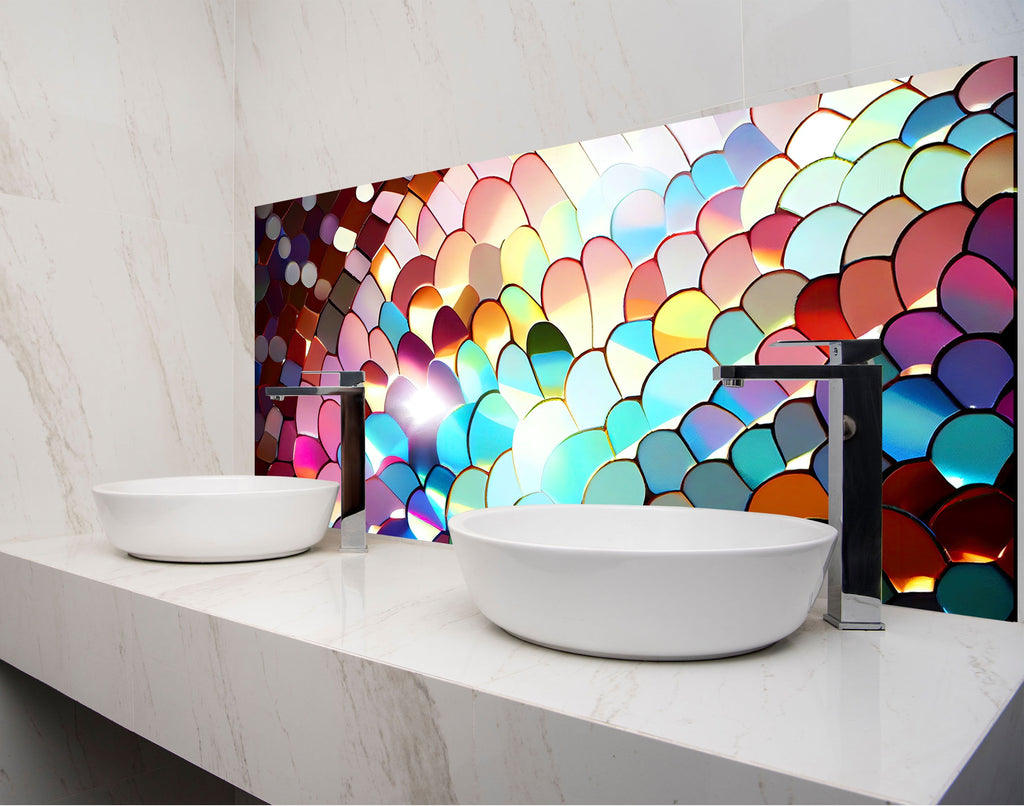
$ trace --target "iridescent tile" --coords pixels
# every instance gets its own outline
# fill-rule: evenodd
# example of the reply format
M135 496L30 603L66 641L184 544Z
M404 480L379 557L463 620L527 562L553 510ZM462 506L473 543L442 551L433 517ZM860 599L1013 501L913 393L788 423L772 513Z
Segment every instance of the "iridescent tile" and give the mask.
M935 370L935 375L964 409L992 409L1001 395L1014 378L1014 360L1001 345L987 339L974 338L955 344L941 356Z
M707 344L708 334L712 323L721 311L702 291L695 289L686 289L668 298L658 311L653 321L653 337L658 356L661 360L684 351L704 348Z
M328 462L328 457L319 439L299 434L295 440L292 460L296 476L304 478L316 478L318 471Z
M471 466L459 473L456 477L449 491L446 510L446 522L454 515L462 512L484 508L486 504L486 493L487 473L479 468Z
M374 473L378 473L393 460L408 461L409 451L408 438L393 417L386 413L370 413L365 420L366 457Z
M769 413L785 400L787 395L778 383L765 381L756 383L748 383L741 387L727 387L720 384L709 400L714 403L731 412L748 425Z
M692 467L683 480L682 492L694 506L741 511L746 508L751 492L729 464L721 460L709 460Z
M966 205L954 204L935 209L920 216L905 231L899 241L894 257L894 266L898 291L906 308L935 306L934 293L941 273L945 266L962 251L966 232L974 217L974 211Z
M466 341L460 346L456 360L456 373L461 384L464 399L468 402L476 401L485 394L498 389L498 381L487 355L479 345L472 341Z
M951 418L936 429L928 454L935 466L952 485L959 488L971 484L994 484L1005 462L1012 456L1014 449L1014 438L1013 427L997 414L967 410Z
M741 221L744 228L748 230L761 220L772 215L776 212L781 194L797 172L797 167L785 156L780 155L767 161L756 170L745 185L740 207Z
M523 497L523 491L519 483L514 464L512 450L510 449L499 456L495 461L489 472L486 488L486 503L487 507L502 506L512 506Z
M1015 91L1015 61L1012 56L983 63L974 68L965 78L957 90L957 95L960 102L969 112L988 108L999 99Z
M536 405L544 399L528 357L518 345L509 344L502 351L498 361L497 374L499 391L520 418L524 417Z
M628 460L615 460L605 464L597 470L586 485L583 498L583 504L626 505L636 506L644 504L646 496L646 489L643 478L635 463Z
M708 254L707 248L695 234L686 233L670 236L660 246L656 255L656 260L662 276L664 286L668 294L690 288L699 288L701 271Z
M781 270L765 274L748 287L741 301L741 306L763 333L771 333L794 323L794 313L796 300L800 292L807 282L807 278L795 271Z
M379 326L387 337L392 346L393 350L397 350L402 336L409 331L408 321L399 309L391 302L385 302L380 311Z
M797 470L782 473L767 480L753 492L747 505L747 509L752 512L770 513L805 518L828 519L828 501L827 494L818 480L811 472Z
M680 490L683 478L689 469L696 465L696 460L675 430L657 430L646 435L637 446L636 458L647 487L655 494Z
M545 216L538 230L546 252L550 260L554 260L564 257L579 258L583 245L576 207L568 200L552 207Z
M824 441L826 435L824 425L819 418L815 406L806 400L790 400L779 409L774 418L773 433L780 452L787 464L798 458L808 454Z
M720 365L752 363L758 347L764 335L750 317L742 310L732 309L724 311L717 316L711 325L708 336L708 350Z
M377 478L389 489L394 496L404 504L415 491L421 487L421 481L410 465L400 461L387 465L377 474Z
M730 236L743 232L744 228L740 214L740 206L743 196L743 188L731 188L720 193L710 199L704 206L698 216L697 225L697 232L706 249L710 251Z
M903 193L915 203L924 209L928 210L961 200L964 176L970 157L968 153L957 148L943 144L928 145L914 153L907 164L903 180Z
M480 304L473 316L471 326L472 339L485 351L492 366L496 368L501 351L511 341L511 327L507 314L498 302L492 299L487 299Z
M611 377L604 353L598 350L591 350L576 358L570 367L565 382L564 398L572 416L581 430L603 426L610 410L621 398L620 392Z
M785 470L785 461L780 453L770 426L756 426L745 431L733 442L729 452L729 460L745 484L751 489L755 489L766 480Z
M928 459L919 459L904 462L894 467L885 475L882 488L883 498L883 505L906 512L925 522L932 516L942 501L952 496L956 491Z
M527 341L526 350L539 385L545 397L561 397L564 393L565 379L573 359L573 355L568 343L557 327L549 322L539 322L531 328Z
M1004 620L1012 614L1015 600L1012 581L993 563L958 563L950 567L936 585L936 598L945 612L971 616Z
M778 149L784 149L798 126L818 108L818 96L810 95L751 108L751 116L754 124Z
M664 279L659 266L656 260L649 260L640 265L632 272L624 293L624 314L627 322L652 318L667 296Z
M715 304L719 309L733 308L739 304L743 294L752 282L760 277L760 272L752 254L749 240L745 233L732 236L721 243L710 254L704 264L700 277L701 289Z
M834 203L839 199L840 189L853 166L851 162L831 156L816 161L803 168L793 177L784 190L778 202L779 208L801 217L806 216L818 209Z
M837 198L839 202L861 212L867 212L882 200L901 195L904 170L913 152L907 145L898 141L889 141L873 148L857 161L843 180Z
M734 130L725 141L723 153L732 174L739 185L744 185L757 168L779 153L779 149L752 123L745 123Z
M825 340L850 339L855 337L840 304L840 278L835 275L827 275L811 281L803 289L797 300L794 313L796 328L810 340Z
M433 350L414 333L408 332L401 339L396 352L400 374L408 379L418 386L426 386L428 367L434 356ZM345 366L357 367L362 365L363 361L356 363L347 361L338 351ZM462 355L461 347L458 356Z
M1006 135L984 146L971 160L964 172L963 181L963 198L978 208L991 198L1001 194L1016 192L1016 183L1014 172L1016 150L1015 135Z
M641 400L646 416L654 428L668 427L675 428L688 410L698 403L707 399L716 384L712 376L713 359L703 351L692 350L676 354L661 362L650 374L644 387Z
M584 248L581 259L591 310L592 334L592 345L603 346L612 330L623 321L623 298L633 272L633 265L618 244L608 238L595 238L588 242Z
M651 431L651 427L638 400L630 398L619 401L613 406L608 415L605 425L613 451L616 455L635 452L634 446Z
M939 301L943 311L966 333L1001 333L1014 318L1015 295L1014 289L1004 275L982 258L972 255L963 255L948 267L939 284Z
M613 210L610 223L610 236L621 248L633 263L639 263L650 257L667 234L666 215L663 196L651 190L641 189L631 193L621 200Z
M566 200L565 193L545 162L537 153L526 153L516 159L511 170L509 181L524 207L529 221L534 227L539 226L543 218L552 207Z
M464 227L477 243L488 243L498 247L510 233L517 228L529 223L525 210L511 185L505 180L493 176L483 178L474 185L467 199L463 219Z
M992 114L986 113L980 113L971 116L955 125L951 130L947 139L949 144L971 154L977 153L981 148L999 138L1013 133L1013 129L1000 118Z
M525 291L517 286L508 286L503 289L499 298L499 302L508 316L512 331L512 339L522 348L526 349L529 333L532 327L539 322L545 321L545 315L538 302Z
M535 299L541 299L541 285L546 271L549 265L549 260L538 233L530 227L521 227L513 232L504 242L501 247L500 258L502 275L504 283L518 285Z
M669 232L686 232L695 230L697 216L705 201L704 196L697 190L692 177L687 171L675 177L666 189L665 202L666 227Z
M853 161L859 158L871 148L883 142L898 139L907 120L916 107L924 100L924 96L909 87L899 87L886 93L866 107L851 123L848 129L837 145L835 152L837 156Z
M471 464L468 439L469 426L475 406L475 402L465 404L457 408L446 416L439 424L437 432L437 452L439 462L456 473L460 472Z
M1001 196L985 204L979 211L971 227L966 243L967 250L986 259L998 268L1009 280L1014 281L1015 245L1014 229L1015 211L1015 196Z
M734 174L725 155L721 153L709 153L703 155L693 162L691 169L691 176L698 192L707 199L727 189L743 184Z
M787 241L793 230L800 221L798 217L786 212L777 212L759 220L750 230L749 235L752 255L762 274L773 272L782 268L782 258Z
M867 258L858 260L846 266L840 276L838 293L842 313L854 337L861 337L884 325L890 320L904 312L904 306L896 287L895 275L891 260L883 258Z
M541 488L555 503L568 504L577 504L582 502L587 482L600 466L614 459L606 433L601 428L573 434L557 445L551 452L544 465Z
M882 560L883 568L893 587L899 592L933 592L936 581L947 568L948 561L927 525L910 513L886 506L882 512Z
M1016 506L1013 500L1000 490L982 487L971 487L959 491L948 499L929 520L929 524L937 540L953 562L995 562L1013 542L1015 533Z
M515 413L496 390L485 394L481 397L471 419L468 433L470 458L475 466L488 470L499 455L512 447L512 437L519 420Z
M794 131L786 146L786 155L800 168L823 158L835 155L837 145L848 131L850 124L850 119L829 109L821 109L813 112ZM842 153L840 156L850 160L855 158Z
M699 462L710 458L729 445L736 436L744 430L744 423L729 411L713 403L703 403L696 406L683 418L678 430L691 453Z
M430 505L428 497L424 490L418 489L411 495L406 508L406 518L410 530L417 540L433 541L444 528L444 524Z
M524 492L540 492L544 463L555 447L577 431L577 427L562 399L554 398L540 403L527 414L515 429L512 445L513 454L517 476Z
M564 337L571 352L577 354L593 346L593 334L590 299L582 265L579 261L563 258L553 263L545 274L542 290L542 303L546 318L557 327ZM534 354L528 347L527 353Z
M886 352L901 370L918 365L930 365L943 347L962 335L960 330L939 311L927 310L917 310L904 313L890 320L882 331L882 344Z
M900 140L908 146L914 147L925 142L935 142L942 141L950 127L966 115L952 92L947 92L929 97L919 104L907 118L900 135Z
M883 451L894 460L901 461L928 456L932 436L945 419L958 410L956 404L928 377L918 376L899 379L883 391Z
M857 212L839 205L831 205L814 211L800 222L789 237L783 257L783 263L786 268L798 272L808 279L839 271L846 242L850 234L860 217Z

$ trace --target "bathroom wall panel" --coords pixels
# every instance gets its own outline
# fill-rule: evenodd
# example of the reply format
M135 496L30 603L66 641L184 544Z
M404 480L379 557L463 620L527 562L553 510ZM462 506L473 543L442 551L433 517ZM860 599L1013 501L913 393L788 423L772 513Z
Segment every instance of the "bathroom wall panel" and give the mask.
M772 94L784 92L793 97L867 83L884 77L942 69L954 63L963 63L1019 53L1024 20L1018 4L1010 0L960 0L950 3L936 3L925 0L847 2L837 3L826 0L798 0L786 3L784 8L757 0L744 0L742 9L744 45L744 87L751 104L777 100Z
M363 370L367 376L367 527L382 534L446 541L450 515L482 506L547 503L674 504L827 517L826 391L799 382L749 383L742 389L719 388L710 374L716 363L825 363L816 346L775 348L776 341L880 337L882 350L886 600L997 618L1014 617L1014 392L1014 61L1006 58L853 88L256 207L255 354L259 386L299 384L302 371ZM274 404L257 393L257 472L337 478L337 404L309 397Z
M58 0L45 8L29 1L5 3L0 41L0 103L5 111L4 145L0 152L0 240L6 256L0 270L0 354L7 386L0 448L9 459L0 471L0 540L94 531L98 523L89 488L99 481L133 476L224 471L232 467L233 338L231 189L233 180L233 3L226 0L196 0L172 5Z
M230 226L233 53L233 4L222 0L199 0L171 6L102 0L87 3L56 0L44 12L33 2L5 3L0 49L6 55L0 70L0 104L4 108L7 144L0 165L0 192L80 206L225 229Z
M230 465L233 420L225 401L231 399L232 290L222 268L231 264L230 244L223 230L11 196L0 196L0 244L9 258L0 275L0 334L6 359L11 419L0 438L5 455L15 458L0 473L0 534L9 539L91 531L97 522L90 488L99 481L154 475L221 471Z

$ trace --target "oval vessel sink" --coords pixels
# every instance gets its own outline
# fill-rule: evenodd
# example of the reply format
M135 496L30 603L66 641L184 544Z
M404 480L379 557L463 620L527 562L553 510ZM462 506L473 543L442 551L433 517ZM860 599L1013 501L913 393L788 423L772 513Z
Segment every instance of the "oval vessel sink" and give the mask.
M273 476L189 476L112 482L95 486L93 491L106 537L118 548L142 559L199 563L268 559L298 554L320 541L328 525L340 487L335 481Z
M751 652L780 640L802 625L819 590L837 531L829 525L794 517L699 508L593 505L553 505L491 508L457 514L449 520L449 529L466 584L479 609L488 619L515 636L548 647L587 655L646 660L687 660L716 658Z

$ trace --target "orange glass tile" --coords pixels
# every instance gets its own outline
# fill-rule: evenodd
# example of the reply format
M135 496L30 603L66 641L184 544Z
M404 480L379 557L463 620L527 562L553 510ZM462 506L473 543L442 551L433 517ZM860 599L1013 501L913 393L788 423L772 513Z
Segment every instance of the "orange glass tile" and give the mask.
M764 483L754 491L747 507L748 511L789 515L797 517L828 519L828 501L827 494L818 480L811 473L800 471L790 471L773 477Z

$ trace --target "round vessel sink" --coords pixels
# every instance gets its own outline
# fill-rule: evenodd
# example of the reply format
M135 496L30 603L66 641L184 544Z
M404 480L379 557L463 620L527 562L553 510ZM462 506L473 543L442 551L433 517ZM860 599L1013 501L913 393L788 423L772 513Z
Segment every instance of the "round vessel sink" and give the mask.
M271 476L188 476L112 482L95 486L93 492L106 536L115 547L142 559L199 563L270 559L300 553L323 539L340 489L337 481Z
M803 624L820 588L837 532L829 525L796 517L698 508L594 505L552 505L487 508L458 514L449 519L449 531L469 591L484 616L513 635L544 646L587 655L646 660L691 660L724 657L759 650L791 634Z

